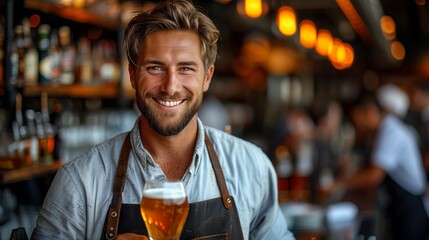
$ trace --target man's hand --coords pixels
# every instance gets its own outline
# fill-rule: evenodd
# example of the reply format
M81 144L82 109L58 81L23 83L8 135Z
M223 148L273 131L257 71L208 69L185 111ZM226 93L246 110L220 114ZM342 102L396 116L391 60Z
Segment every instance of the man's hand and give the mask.
M116 240L149 240L149 238L143 235L139 235L131 233L124 233L126 234L121 234L116 237Z

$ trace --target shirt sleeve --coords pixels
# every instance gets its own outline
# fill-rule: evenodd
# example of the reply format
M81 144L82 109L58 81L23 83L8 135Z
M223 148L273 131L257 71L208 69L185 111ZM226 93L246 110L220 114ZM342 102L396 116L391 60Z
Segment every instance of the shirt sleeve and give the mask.
M255 211L256 217L252 221L251 226L251 230L249 234L249 239L270 239L293 240L295 239L292 233L288 229L286 221L284 216L280 209L278 199L277 178L276 174L272 165L268 165L263 175L263 184L260 189L255 189L255 191L259 191L262 196L261 201L260 208Z
M76 182L75 182L66 168L62 168L57 173L46 196L34 229L31 239L85 239L85 212L84 207L86 203L81 193L76 186Z
M377 166L387 171L388 171L396 167L397 163L398 155L401 150L404 147L400 145L403 140L404 136L401 136L395 128L391 126L391 122L390 119L386 119L382 126L376 139L375 146L373 150L372 159L372 163Z

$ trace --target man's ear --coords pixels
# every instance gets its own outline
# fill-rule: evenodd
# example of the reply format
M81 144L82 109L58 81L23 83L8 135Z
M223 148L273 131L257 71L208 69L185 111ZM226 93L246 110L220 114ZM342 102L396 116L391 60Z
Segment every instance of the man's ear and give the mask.
M130 82L133 89L135 89L135 82L136 78L135 80L136 77L134 73L135 73L134 71L134 67L130 62L128 65L128 70L130 78Z
M207 71L205 75L204 81L203 84L203 91L206 92L209 88L214 72L214 67L215 69L214 65L211 65Z

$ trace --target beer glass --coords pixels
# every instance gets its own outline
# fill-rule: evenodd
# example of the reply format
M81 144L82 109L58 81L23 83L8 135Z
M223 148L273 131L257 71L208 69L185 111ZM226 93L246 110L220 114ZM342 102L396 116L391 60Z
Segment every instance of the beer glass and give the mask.
M171 182L165 181L154 180L152 181L147 181L144 187L143 195L140 207L141 213L151 240L178 240L185 222L188 214L189 206L185 190L182 182L180 181Z

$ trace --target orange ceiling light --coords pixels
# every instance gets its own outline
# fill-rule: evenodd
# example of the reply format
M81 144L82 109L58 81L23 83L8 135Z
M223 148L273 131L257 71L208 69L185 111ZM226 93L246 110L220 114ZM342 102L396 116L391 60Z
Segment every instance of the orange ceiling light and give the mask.
M335 38L334 37L332 50L329 55L329 59L331 63L335 68L340 70L345 69L351 67L354 61L354 51L351 45L347 43L343 43L340 39Z
M315 49L318 54L322 56L327 56L332 49L333 42L333 38L331 32L325 29L322 29L318 31L316 44Z
M302 46L306 48L314 48L316 44L317 34L316 26L315 25L313 21L307 20L303 20L300 24L300 35L299 39Z
M398 41L393 41L391 45L391 53L393 58L399 61L403 60L405 57L406 52L405 48L402 43L401 43Z
M262 16L263 12L263 4L262 0L244 0L244 10L246 15L251 18L258 18Z
M345 15L347 19L348 19L352 26L362 39L367 42L371 42L371 37L370 37L368 29L363 20L353 5L350 0L336 0L336 2Z
M290 7L286 6L283 6L279 8L277 15L277 21L276 19L278 29L283 35L288 36L292 36L296 31L296 15L294 10Z
M344 69L342 62L345 58L345 50L343 44L341 40L337 38L334 38L333 41L332 49L329 54L328 57L334 67L338 69Z
M354 60L354 52L353 48L350 44L346 43L343 43L344 51L345 55L343 63L345 67L345 68L349 68L353 64Z
M396 27L395 22L392 17L385 15L386 16L382 16L380 20L380 26L384 34L387 39L392 40L396 37Z

